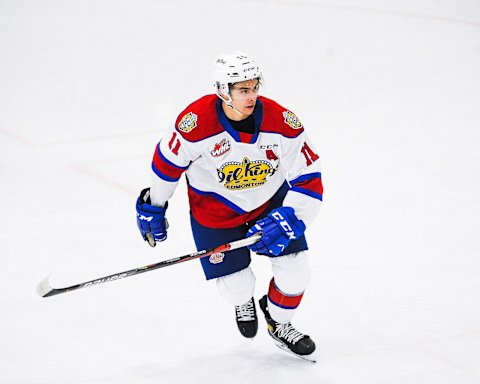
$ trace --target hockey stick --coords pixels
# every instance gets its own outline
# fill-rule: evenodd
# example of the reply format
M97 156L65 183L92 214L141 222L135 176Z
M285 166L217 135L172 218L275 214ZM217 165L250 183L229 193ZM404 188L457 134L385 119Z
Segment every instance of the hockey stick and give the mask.
M39 283L37 287L37 293L42 297L47 297L88 287L110 282L165 267L195 259L210 256L216 253L225 252L245 247L255 243L260 239L262 233L258 233L247 238L242 239L221 245L216 247L203 250L186 255L162 261L149 265L110 275L93 280L62 288L54 288L50 285L48 276Z

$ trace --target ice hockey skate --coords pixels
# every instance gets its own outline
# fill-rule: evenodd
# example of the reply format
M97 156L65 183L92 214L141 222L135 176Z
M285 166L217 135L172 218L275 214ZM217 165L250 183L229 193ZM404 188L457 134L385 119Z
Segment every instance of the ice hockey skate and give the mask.
M256 335L258 328L258 321L255 304L253 297L246 303L235 307L237 325L240 332L244 337L248 338L252 338Z
M311 338L307 335L305 335L294 328L291 323L281 324L272 319L268 310L268 305L267 296L265 295L259 301L261 309L265 316L268 326L268 331L270 335L274 340L275 344L281 349L294 355L304 360L315 363L317 361L310 356L315 350L315 344Z

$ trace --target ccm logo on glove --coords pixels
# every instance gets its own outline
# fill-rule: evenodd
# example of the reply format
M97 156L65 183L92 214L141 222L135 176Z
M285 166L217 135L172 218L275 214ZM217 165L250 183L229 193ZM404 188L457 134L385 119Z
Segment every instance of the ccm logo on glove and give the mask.
M293 240L297 238L296 237L293 230L289 224L282 215L277 211L272 212L272 217L276 219L284 231L289 237L289 239Z
M290 242L297 239L302 236L306 228L304 222L297 218L292 207L279 207L271 212L268 216L257 221L253 227L248 230L247 237L249 237L256 233L261 232L262 236L259 241L247 247L258 254L266 255L272 257L281 255L285 250Z

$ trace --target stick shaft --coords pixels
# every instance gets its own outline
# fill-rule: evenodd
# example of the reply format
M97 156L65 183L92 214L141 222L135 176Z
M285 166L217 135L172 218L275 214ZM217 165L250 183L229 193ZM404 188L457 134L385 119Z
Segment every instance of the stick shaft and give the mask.
M68 292L118 280L136 275L188 261L209 256L220 252L224 252L245 247L253 244L260 239L261 234L255 234L253 236L228 243L211 248L195 252L190 254L169 259L145 266L139 267L122 272L102 277L70 286L61 288L55 288L51 287L47 277L38 284L37 289L38 294L42 297L48 297Z

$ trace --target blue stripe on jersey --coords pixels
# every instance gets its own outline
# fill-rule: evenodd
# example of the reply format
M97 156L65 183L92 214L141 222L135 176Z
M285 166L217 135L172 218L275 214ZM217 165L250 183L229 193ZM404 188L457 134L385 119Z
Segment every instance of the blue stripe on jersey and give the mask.
M323 195L315 192L309 189L301 187L302 186L295 186L296 183L300 183L306 181L316 179L316 178L321 179L321 174L320 172L316 172L314 173L302 175L293 180L289 182L291 186L291 190L307 195L313 198L320 199L318 200L323 201Z
M298 177L290 181L289 180L290 185L294 185L296 183L301 182L312 179L316 178L320 178L321 180L321 173L319 172L314 172L316 173L305 174Z
M322 195L307 189L302 188L298 187L292 187L291 190L293 191L307 195L313 198L315 198L321 201L323 201L323 197Z
M156 168L154 163L152 161L152 169L155 174L160 178L166 181L171 182L176 182L181 178L173 178L168 176L161 172Z
M204 196L209 195L213 197L221 202L238 213L243 214L247 213L247 211L245 211L232 202L227 199L219 194L218 194L214 192L207 192L199 190L193 187L192 187L189 183L188 188L190 188L196 193L199 195L203 195Z
M185 167L177 165L166 158L161 151L160 146L161 141L160 141L157 146L157 152L160 158L168 164L172 166L173 167L180 169L185 170L189 168L189 166L185 166Z

